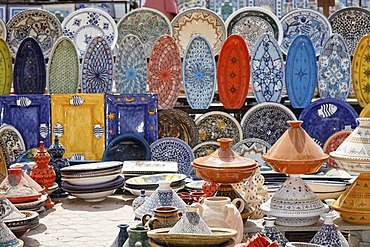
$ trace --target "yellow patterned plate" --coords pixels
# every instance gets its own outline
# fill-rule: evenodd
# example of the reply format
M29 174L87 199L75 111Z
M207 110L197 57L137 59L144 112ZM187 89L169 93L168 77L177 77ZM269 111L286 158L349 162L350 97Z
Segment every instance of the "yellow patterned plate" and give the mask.
M370 104L367 104L362 110L359 115L360 118L370 118Z
M0 95L8 95L10 91L11 87L12 79L12 59L9 47L3 38L0 38Z
M58 135L60 141L64 146L66 148L65 157L69 158L72 156L87 160L101 160L105 145L104 116L104 94L58 94L54 95L51 95L52 125L54 135Z

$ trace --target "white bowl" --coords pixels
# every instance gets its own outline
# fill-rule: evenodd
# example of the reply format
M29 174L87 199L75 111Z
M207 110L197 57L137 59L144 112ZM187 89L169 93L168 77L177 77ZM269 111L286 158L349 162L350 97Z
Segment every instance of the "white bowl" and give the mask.
M114 189L105 191L100 192L86 193L69 193L76 197L84 200L88 202L99 202L105 200L107 196L113 195L116 190L117 189Z
M333 181L329 181L311 180L305 180L306 183L310 188L313 192L325 193L336 192L344 191L345 190L347 185L345 182Z
M118 173L116 174L104 176L88 177L74 178L70 178L62 177L62 180L67 182L73 185L92 185L104 183L112 181L117 178L120 174L121 173Z

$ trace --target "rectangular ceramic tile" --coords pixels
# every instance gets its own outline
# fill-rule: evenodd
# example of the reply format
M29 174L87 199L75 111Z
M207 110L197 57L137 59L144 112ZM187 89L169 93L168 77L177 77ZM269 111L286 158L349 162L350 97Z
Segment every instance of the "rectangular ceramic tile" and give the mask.
M138 134L146 139L150 144L158 139L158 126L157 103L157 94L121 94L119 95L105 95L105 101L106 107L105 111L106 115L106 145L108 145L110 141L121 134L130 133Z
M45 148L51 146L50 123L50 95L38 95L34 94L32 95L14 95L0 96L0 124L9 124L15 127L19 131L23 138L27 149L38 147L40 141L44 141Z
M69 158L74 155L78 156L82 155L85 160L101 160L105 146L104 115L104 94L60 94L51 96L52 122L53 133L60 136L59 140L65 148L66 150L64 157Z

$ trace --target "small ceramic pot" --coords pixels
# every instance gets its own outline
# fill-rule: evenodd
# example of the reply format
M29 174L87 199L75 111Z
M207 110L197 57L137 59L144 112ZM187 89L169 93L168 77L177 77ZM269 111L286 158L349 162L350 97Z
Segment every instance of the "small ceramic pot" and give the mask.
M154 215L149 214L145 214L142 219L142 224L152 230L154 229L163 228L173 227L181 217L181 213L179 213L177 208L169 206L164 206L166 207L159 207L155 209L154 210Z

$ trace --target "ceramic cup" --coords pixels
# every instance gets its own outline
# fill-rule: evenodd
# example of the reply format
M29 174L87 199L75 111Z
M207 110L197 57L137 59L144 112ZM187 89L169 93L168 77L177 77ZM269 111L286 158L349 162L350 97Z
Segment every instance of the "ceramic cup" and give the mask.
M163 207L159 207L154 209L154 213L153 215L149 214L145 214L142 218L142 224L152 230L154 229L163 228L173 227L177 222L180 218L182 214L178 211L178 208L169 206L165 206Z

